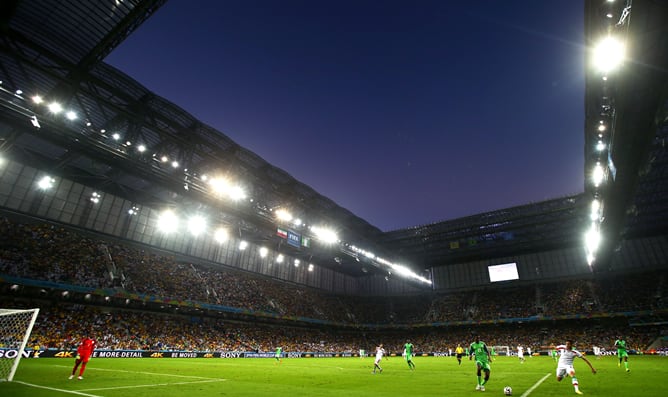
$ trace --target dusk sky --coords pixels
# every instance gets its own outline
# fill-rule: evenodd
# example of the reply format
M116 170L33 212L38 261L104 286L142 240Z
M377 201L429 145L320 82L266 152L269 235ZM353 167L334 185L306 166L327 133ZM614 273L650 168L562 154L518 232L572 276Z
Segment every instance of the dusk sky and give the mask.
M109 63L277 167L384 231L421 225L579 193L584 190L584 5L578 0L385 1L170 0L105 59Z

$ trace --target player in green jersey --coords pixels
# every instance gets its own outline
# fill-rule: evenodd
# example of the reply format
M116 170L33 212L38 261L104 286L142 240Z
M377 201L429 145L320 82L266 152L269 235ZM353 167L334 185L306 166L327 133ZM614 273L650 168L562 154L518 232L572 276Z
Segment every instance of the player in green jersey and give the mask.
M475 361L477 369L477 383L476 390L485 391L485 385L489 380L491 369L490 364L492 360L490 353L485 343L478 337L475 337L469 348L469 359L470 361L475 354ZM483 380L482 375L483 370L485 374Z
M276 363L280 363L281 362L282 352L282 347L277 347L275 353L275 357Z
M404 352L406 361L408 365L409 369L413 370L415 369L415 365L412 361L413 351L413 344L409 341L405 344L404 348Z
M617 355L619 360L618 367L620 366L623 361L625 368L626 372L630 372L628 365L628 357L627 344L625 340L620 336L614 343L614 345L617 349Z

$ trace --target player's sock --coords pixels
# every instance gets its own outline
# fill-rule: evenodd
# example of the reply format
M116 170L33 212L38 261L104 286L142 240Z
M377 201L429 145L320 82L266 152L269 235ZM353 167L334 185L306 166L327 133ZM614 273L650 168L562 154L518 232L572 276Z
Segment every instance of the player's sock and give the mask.
M577 379L574 375L572 378L572 384L574 388L576 393L579 391L579 384Z
M628 362L625 361L624 364L627 371L628 369Z
M478 385L482 385L482 380L481 376L477 376L477 379Z

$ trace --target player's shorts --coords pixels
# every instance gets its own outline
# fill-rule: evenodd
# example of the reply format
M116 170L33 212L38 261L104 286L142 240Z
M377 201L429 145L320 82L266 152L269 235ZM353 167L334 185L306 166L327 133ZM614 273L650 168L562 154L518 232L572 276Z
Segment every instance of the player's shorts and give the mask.
M80 354L79 357L80 355L80 361L84 363L87 363L89 361L90 357L90 355L84 355Z
M524 358L524 353L518 353L518 358Z
M461 359L463 356L463 354L456 354L456 358L459 359Z
M485 370L490 371L491 369L490 363L487 361L480 361L476 360L476 364L478 367L479 365L481 369Z
M406 354L405 358L406 360L407 361L411 361L412 359L412 354Z
M570 366L558 366L556 370L556 376L559 377L563 378L565 375L569 374L574 374L575 372L574 368L571 364Z
M628 357L628 353L627 350L618 349L617 353L618 357Z

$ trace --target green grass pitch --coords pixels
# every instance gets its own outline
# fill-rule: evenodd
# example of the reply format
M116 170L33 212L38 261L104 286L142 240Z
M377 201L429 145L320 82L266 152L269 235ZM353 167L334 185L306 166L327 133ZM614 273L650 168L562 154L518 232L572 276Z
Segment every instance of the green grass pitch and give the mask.
M91 359L82 380L68 380L73 359L50 358L22 359L13 382L0 382L0 396L14 397L69 396L97 396L101 397L138 396L146 397L209 396L441 396L478 395L474 364L465 358L460 367L454 357L418 357L414 359L416 370L410 371L402 357L391 357L382 361L383 373L372 374L373 358L284 358L279 365L274 359L150 359ZM650 356L631 356L629 361L631 372L625 373L623 366L619 368L615 357L589 358L599 374L593 375L583 360L575 359L576 373L585 396L653 396L666 395L666 380L668 376L668 357ZM492 364L492 373L484 395L503 396L503 386L512 386L514 396L554 396L575 395L570 378L566 378L559 383L555 380L556 361L546 356L528 358L523 365L514 357L498 357Z

